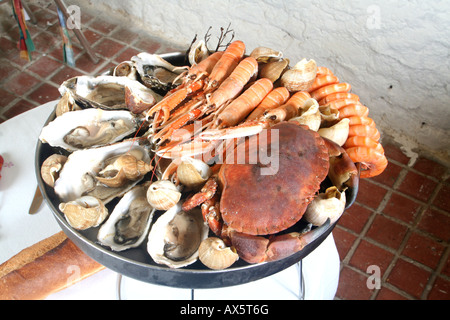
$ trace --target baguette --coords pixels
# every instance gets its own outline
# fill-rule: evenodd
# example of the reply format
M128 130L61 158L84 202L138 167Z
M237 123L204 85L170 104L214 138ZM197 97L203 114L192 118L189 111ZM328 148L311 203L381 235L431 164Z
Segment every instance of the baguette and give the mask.
M105 267L84 254L62 231L23 250L11 258L7 261L0 265L0 300L40 300L44 299L49 295L68 287L73 284L105 268Z

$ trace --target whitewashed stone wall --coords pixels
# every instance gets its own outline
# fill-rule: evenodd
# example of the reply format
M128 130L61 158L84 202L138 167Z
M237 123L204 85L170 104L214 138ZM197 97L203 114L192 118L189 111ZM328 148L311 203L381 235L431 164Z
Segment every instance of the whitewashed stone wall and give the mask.
M407 150L412 151L417 147L424 149L443 162L450 163L450 97L449 93L450 73L449 49L450 43L450 1L420 0L399 1L385 0L380 1L370 0L351 1L335 0L318 1L282 0L130 0L75 0L70 3L79 3L81 7L108 12L114 20L137 24L151 35L161 36L183 47L188 45L195 34L203 35L211 25L213 36L217 35L220 27L226 27L230 22L237 38L245 41L249 53L255 46L266 46L279 49L294 62L304 57L314 59L321 65L331 68L341 81L352 83L353 90L370 109L370 115L375 121L383 136L387 136L401 143Z

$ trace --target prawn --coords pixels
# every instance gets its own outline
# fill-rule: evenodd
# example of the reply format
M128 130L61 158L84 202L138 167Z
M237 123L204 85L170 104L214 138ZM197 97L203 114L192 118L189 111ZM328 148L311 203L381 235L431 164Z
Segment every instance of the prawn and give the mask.
M261 102L273 88L273 84L271 80L266 78L261 78L255 82L246 90L234 100L218 115L215 126L219 128L235 126L244 120Z
M328 95L333 93L340 92L347 92L351 90L351 85L347 83L334 83L336 84L332 84L321 87L311 92L310 93L312 98L313 98L318 101Z
M329 74L324 74L320 75L317 75L314 81L308 90L308 92L311 92L324 86L337 83L339 82L339 80L336 76Z
M360 100L359 96L358 96L355 94L347 92L337 92L328 95L318 101L319 105L325 105L332 101L336 100L345 99L351 99L359 101Z
M279 87L272 90L250 114L247 118L247 120L254 120L258 118L263 115L265 111L275 108L285 103L288 99L290 95L289 91L284 87Z
M185 81L194 81L198 79L202 78L203 75L209 75L213 69L214 67L223 55L225 51L218 51L214 53L208 56L208 57L197 64L193 65L188 71L188 73L186 77L185 76Z
M345 149L345 150L353 162L357 163L361 163L362 170L360 174L360 178L369 178L373 177L382 173L387 166L388 162L386 156L382 153L378 152L375 148L373 148L362 146L358 146Z
M238 40L231 43L217 62L209 75L206 80L205 92L209 92L210 90L218 87L231 73L236 67L245 54L245 45L242 41Z
M368 125L361 124L358 124L354 125L349 125L349 131L348 135L349 137L354 136L361 136L368 137L377 141L380 139L380 134L376 127Z

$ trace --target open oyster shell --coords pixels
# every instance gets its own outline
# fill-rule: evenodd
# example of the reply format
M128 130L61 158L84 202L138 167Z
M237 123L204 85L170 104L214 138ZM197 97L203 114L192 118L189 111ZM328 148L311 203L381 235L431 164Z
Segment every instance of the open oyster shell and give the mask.
M119 141L135 132L138 128L138 122L135 116L129 111L123 110L110 111L90 108L88 109L67 112L56 118L44 127L41 132L39 139L44 143L48 143L54 147L61 147L70 152L77 150L106 145Z
M153 225L148 236L147 251L156 263L166 265L172 268L180 268L191 264L197 261L199 254L198 249L202 241L207 238L209 230L208 226L203 221L201 210L196 208L187 212L182 211L181 206L180 202L161 215Z
M60 174L59 178L55 181L54 190L62 202L66 202L74 200L84 195L90 195L98 198L106 204L114 198L122 195L138 183L142 178L132 181L120 187L115 188L106 186L98 182L95 178L104 167L108 160L122 154L131 154L137 159L145 162L150 163L149 147L131 139L125 141L102 147L80 150L73 152L68 158Z
M145 184L134 187L126 193L124 195L114 208L110 216L101 227L99 230L97 238L101 244L109 247L115 251L121 251L139 246L143 242L147 235L154 215L155 209L150 206L146 199L146 192L148 185Z
M139 82L126 76L116 76L102 75L100 76L80 76L74 77L63 82L59 88L60 95L64 95L67 91L71 94L76 103L82 108L97 108L109 110L128 109L128 104L134 104L134 102L126 101L135 96L140 97L141 103L143 103L148 107L152 106L163 98L151 89L145 86ZM126 90L131 91L126 95Z
M171 90L181 83L179 76L181 73L187 70L187 68L179 67L173 65L156 54L151 54L146 52L142 52L134 56L130 59L134 63L135 67L143 82L148 87L157 90Z

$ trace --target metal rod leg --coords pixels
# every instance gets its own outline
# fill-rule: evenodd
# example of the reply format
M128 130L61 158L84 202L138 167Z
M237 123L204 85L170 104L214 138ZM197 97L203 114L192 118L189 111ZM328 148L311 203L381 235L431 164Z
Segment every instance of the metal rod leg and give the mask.
M75 28L76 29L72 29L79 40L82 45L86 50L93 63L96 64L99 62L99 59L92 50L89 43L86 39L84 35L80 30L80 29ZM69 18L69 17L66 6L64 4L61 0L54 0L57 6L62 12L66 20Z

